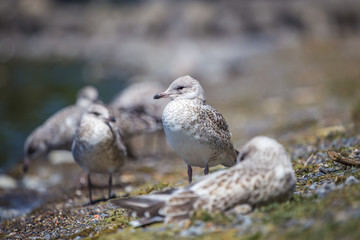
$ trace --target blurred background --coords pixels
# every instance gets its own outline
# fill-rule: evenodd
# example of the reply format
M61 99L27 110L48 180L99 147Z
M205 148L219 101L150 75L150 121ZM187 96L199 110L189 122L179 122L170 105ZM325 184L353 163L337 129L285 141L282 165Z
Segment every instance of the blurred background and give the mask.
M121 90L133 83L141 81L159 81L166 86L179 76L191 75L201 82L207 94L208 103L222 112L229 124L236 145L240 146L253 135L266 134L285 140L291 138L288 133L322 127L342 125L356 122L360 106L360 2L356 0L252 1L226 0L222 1L124 0L1 0L0 6L0 171L5 172L22 160L24 142L29 133L56 111L75 102L76 93L82 86L90 84L98 88L103 101L108 102Z
M52 199L62 201L67 206L83 206L87 199L82 170L72 161L58 165L44 161L35 162L26 176L22 176L23 147L26 136L55 112L75 102L77 90L86 85L94 85L99 91L101 101L108 102L124 89L134 83L145 81L160 82L164 87L157 92L164 91L173 80L184 75L190 75L199 80L205 89L208 103L220 111L228 122L237 149L255 135L269 135L284 143L296 142L298 137L322 134L323 129L331 128L341 132L349 126L360 126L360 1L356 0L251 1L241 0L206 1L148 0L0 0L0 220L24 214ZM184 163L169 149L171 155L147 157L127 164L123 173L115 181L118 195L128 194L137 185L161 182L178 184L180 178L186 181L186 171ZM151 140L135 147L144 148ZM359 145L357 137L349 142ZM201 175L201 169L196 168L196 176ZM297 161L299 155L291 160ZM306 154L301 158L308 159Z

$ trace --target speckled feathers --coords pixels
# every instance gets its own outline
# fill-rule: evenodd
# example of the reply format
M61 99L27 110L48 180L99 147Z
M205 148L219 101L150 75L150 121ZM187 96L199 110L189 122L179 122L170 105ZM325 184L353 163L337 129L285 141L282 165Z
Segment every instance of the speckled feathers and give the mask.
M185 76L177 79L173 82L165 92L157 94L154 98L169 97L171 100L167 105L164 110L162 118L164 129L170 144L173 148L186 163L187 165L205 167L220 164L230 167L235 164L238 152L234 148L228 126L223 116L216 110L206 103L205 93L203 89L198 81L189 76Z
M164 217L165 223L180 223L189 219L196 210L202 209L211 212L221 211L222 212L229 210L237 206L247 205L251 208L274 201L280 201L288 199L294 192L296 184L296 180L289 157L282 145L273 139L266 137L260 136L254 138L250 141L241 149L242 155L242 161L233 167L226 170L221 170L204 177L195 183L179 189L168 194L157 194L122 200L118 200L115 204L133 209L135 211L141 209L143 213L148 209L152 209L152 204L145 206L146 199L150 197L152 202L157 204L157 214ZM141 224L150 222L153 215L140 220L137 224ZM130 204L139 200L143 202L142 207L135 207ZM159 208L160 202L164 204ZM126 205L122 204L126 201Z

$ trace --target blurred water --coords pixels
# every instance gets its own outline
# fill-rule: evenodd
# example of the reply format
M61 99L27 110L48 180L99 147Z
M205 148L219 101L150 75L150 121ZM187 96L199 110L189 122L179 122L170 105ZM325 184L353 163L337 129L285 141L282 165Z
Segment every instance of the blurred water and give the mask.
M89 84L95 86L99 91L101 100L108 102L113 96L127 85L127 77L122 74L103 74L97 76L88 63L82 61L72 60L51 60L33 61L18 59L14 59L0 65L0 170L6 170L22 159L23 155L23 144L28 134L37 126L43 123L50 115L64 107L75 102L77 91L85 85Z

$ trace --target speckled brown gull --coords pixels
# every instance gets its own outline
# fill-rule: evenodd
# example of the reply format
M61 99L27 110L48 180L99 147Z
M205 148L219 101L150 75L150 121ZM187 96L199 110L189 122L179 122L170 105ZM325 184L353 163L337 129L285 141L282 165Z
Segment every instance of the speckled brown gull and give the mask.
M251 209L274 201L283 201L289 198L293 194L296 184L296 180L290 159L283 146L273 139L262 136L258 136L249 141L241 150L240 159L238 164L228 169L218 171L202 178L197 182L180 189L175 189L149 195L126 199L117 199L111 203L127 208L132 209L136 215L143 218L132 223L135 226L141 226L160 221L165 221L165 223L182 223L190 219L194 212L201 209L211 212L225 212L240 206L247 206Z
M91 181L90 177L91 173L98 173L109 174L109 180L108 184L109 188L109 199L111 196L112 178L112 174L118 172L123 165L126 158L126 149L122 139L121 134L111 109L104 105L100 104L93 104L85 111L81 118L80 123L76 131L72 147L72 151L75 161L84 169L88 176L89 198L91 203L93 203L91 191Z
M223 116L215 109L206 103L205 94L203 89L199 82L190 76L185 76L177 79L170 85L166 91L155 95L154 99L165 98L170 98L171 100L166 106L162 115L162 121L165 133L170 144L177 154L184 160L188 167L188 172L189 184L192 180L192 166L196 166L204 168L205 176L208 172L210 167L220 164L229 167L233 166L236 162L238 151L234 148L228 126Z
M71 151L71 147L75 131L84 110L87 107L98 100L98 94L96 88L90 86L86 86L80 90L77 96L77 100L76 105L69 106L55 113L41 125L31 132L31 133L27 138L24 145L24 152L25 156L24 161L24 170L26 171L32 160L45 155L54 150L66 150Z

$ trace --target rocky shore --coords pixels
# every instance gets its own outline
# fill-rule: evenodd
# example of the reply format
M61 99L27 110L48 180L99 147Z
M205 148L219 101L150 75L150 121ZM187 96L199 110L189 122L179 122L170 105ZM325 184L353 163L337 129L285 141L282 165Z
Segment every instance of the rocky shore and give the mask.
M238 149L253 136L266 135L276 138L290 153L297 180L297 190L291 199L283 203L273 203L257 209L248 215L228 215L197 212L189 225L184 228L159 224L134 230L129 224L132 219L124 209L115 208L110 201L100 201L106 196L106 176L94 175L94 198L101 200L89 206L85 175L72 159L71 154L62 152L51 153L47 158L34 161L27 174L23 175L21 160L7 171L0 170L0 239L165 239L174 238L215 239L360 239L360 170L359 166L360 134L360 76L359 1L275 1L273 5L265 1L228 1L223 5L214 1L139 1L135 4L125 1L111 5L110 1L59 1L34 0L30 1L5 1L0 4L0 98L1 131L0 139L4 141L0 149L6 157L22 152L22 137L29 128L29 115L38 121L43 121L63 103L55 97L63 90L69 95L77 90L56 85L72 86L64 68L54 66L56 78L48 79L47 65L41 65L44 72L29 75L27 70L49 61L55 66L65 62L80 69L78 84L109 84L104 79L125 80L129 83L155 79L168 84L179 76L189 74L200 80L207 94L207 102L220 111L228 122L234 143ZM114 177L114 191L117 197L135 196L166 188L187 185L186 166L170 148L164 136L138 136L132 140L138 159L127 161L122 173ZM35 78L43 78L57 86L41 95L33 86L39 83ZM20 59L37 64L26 66L20 71L11 64ZM34 94L25 100L20 97L27 89ZM203 171L194 167L194 182ZM40 105L35 95L50 104ZM40 115L39 105L43 107L47 116ZM23 86L10 93L10 86ZM17 115L25 107L28 115ZM23 87L29 78L34 81ZM84 61L80 66L76 61Z

